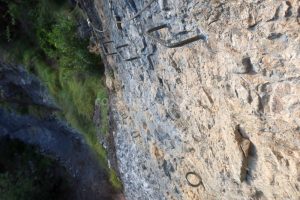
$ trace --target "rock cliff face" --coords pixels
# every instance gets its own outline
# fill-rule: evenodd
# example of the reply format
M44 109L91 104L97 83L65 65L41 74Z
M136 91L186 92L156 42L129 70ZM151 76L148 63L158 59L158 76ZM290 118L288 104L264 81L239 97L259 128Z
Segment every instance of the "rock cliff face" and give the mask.
M300 199L300 9L300 2L296 0L284 1L277 0L237 1L208 0L124 1L115 0L107 1L95 0L94 5L90 5L87 13L95 34L99 39L99 46L106 63L107 84L111 92L112 117L115 124L113 132L117 152L118 164L126 195L129 200L144 199L186 199ZM130 18L145 8L135 19ZM82 6L87 5L87 0Z

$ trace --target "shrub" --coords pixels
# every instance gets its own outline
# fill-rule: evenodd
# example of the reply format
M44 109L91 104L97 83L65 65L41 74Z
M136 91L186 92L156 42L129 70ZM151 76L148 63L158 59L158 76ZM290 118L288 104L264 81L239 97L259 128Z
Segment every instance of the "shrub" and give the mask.
M50 92L55 98L62 112L58 113L58 116L68 121L70 125L79 130L85 137L87 142L97 153L102 163L106 163L106 155L105 151L98 141L97 132L99 127L96 127L93 121L94 107L96 102L101 108L101 123L100 130L101 134L106 134L109 130L108 107L107 103L108 95L105 85L104 77L100 57L89 53L87 48L89 40L79 39L76 33L77 26L76 21L79 17L77 12L70 12L68 6L63 3L64 1L55 0L51 1L47 0L29 0L25 1L13 0L0 0L7 3L9 8L9 12L16 25L9 25L10 29L9 34L12 35L10 44L9 53L13 59L21 62L25 65L27 69L37 74L48 88ZM110 169L109 171L112 180L116 186L117 179Z

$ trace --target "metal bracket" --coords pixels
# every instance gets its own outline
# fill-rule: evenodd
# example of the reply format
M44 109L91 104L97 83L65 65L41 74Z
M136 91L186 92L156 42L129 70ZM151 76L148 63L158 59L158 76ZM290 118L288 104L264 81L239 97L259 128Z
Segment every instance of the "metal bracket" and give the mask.
M121 45L116 47L117 53L119 55L123 61L132 61L140 58L141 57L137 56L129 58L124 58L121 53L120 50L121 49L126 47L130 47L129 46L128 44L123 44L125 45Z
M102 42L103 51L105 56L108 56L119 55L122 60L125 61L131 61L141 58L138 56L128 58L124 58L124 57L121 53L120 49L127 47L129 47L129 45L128 44L120 45L115 47L116 51L117 52L109 52L105 46L105 45L114 43L114 41L107 41L103 43Z
M207 40L206 36L202 34L197 34L197 35L186 39L178 42L169 42L160 38L153 36L153 34L152 33L165 28L169 28L171 27L167 24L165 24L151 28L146 31L146 35L152 39L153 40L168 48L174 48L181 47L190 43L200 40Z
M115 42L113 41L106 41L108 42L104 42L102 43L103 51L105 56L115 55L118 53L116 52L108 52L108 51L105 46L105 45L110 44Z
M150 70L154 70L154 66L153 62L151 58L151 56L155 55L152 53L153 54L149 54L148 53L147 58L150 68Z

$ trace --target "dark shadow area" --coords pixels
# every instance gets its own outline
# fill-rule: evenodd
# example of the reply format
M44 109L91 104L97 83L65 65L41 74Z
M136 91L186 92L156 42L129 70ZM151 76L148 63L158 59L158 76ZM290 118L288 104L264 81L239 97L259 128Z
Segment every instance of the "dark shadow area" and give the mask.
M249 150L248 163L248 167L246 177L246 181L249 185L253 179L252 173L256 168L258 156L257 158L257 150L253 143L251 143L251 148Z
M50 200L54 199L59 200L75 199L73 195L75 190L72 185L73 179L68 174L65 169L62 167L55 161L38 153L33 146L27 145L18 140L12 140L6 137L0 139L0 199L3 200Z

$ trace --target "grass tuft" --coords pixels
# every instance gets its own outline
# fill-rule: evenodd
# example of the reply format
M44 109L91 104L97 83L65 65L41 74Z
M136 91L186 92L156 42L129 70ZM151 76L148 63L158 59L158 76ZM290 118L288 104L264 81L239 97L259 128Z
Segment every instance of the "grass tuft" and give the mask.
M77 12L71 12L65 1L31 0L26 1L10 0L0 0L0 2L7 3L9 19L5 25L9 31L3 40L0 36L0 41L6 49L10 49L9 58L12 60L21 62L30 71L36 74L45 84L58 103L62 110L57 116L67 120L71 126L79 130L84 136L87 142L97 154L103 166L105 166L109 173L111 182L116 188L121 189L121 184L114 171L108 168L106 152L98 141L97 132L99 128L101 134L107 134L109 131L109 119L108 94L105 84L103 72L103 67L100 57L89 52L87 48L89 41L86 39L80 39L77 34L77 20L81 20ZM97 128L93 120L94 115L95 105L100 107L100 124Z

